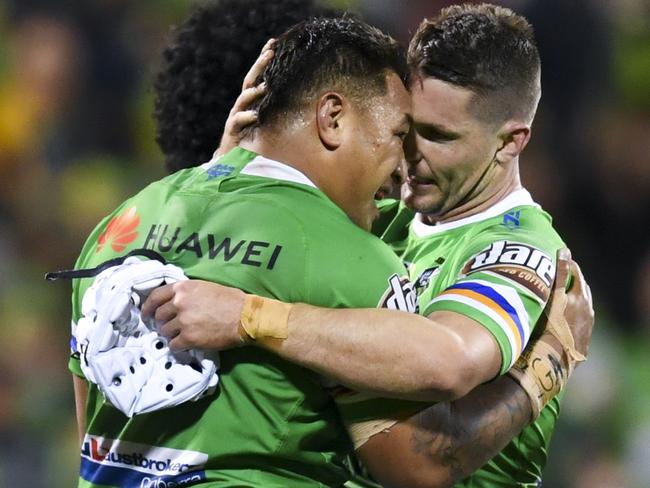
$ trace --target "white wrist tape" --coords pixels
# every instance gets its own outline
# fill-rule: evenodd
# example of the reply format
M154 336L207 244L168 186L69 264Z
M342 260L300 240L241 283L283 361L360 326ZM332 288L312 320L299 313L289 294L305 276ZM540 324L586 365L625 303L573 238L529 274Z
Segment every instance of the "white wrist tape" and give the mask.
M143 261L135 257L130 257L121 265L109 268L100 273L82 299L82 316L76 326L77 349L80 354L81 367L87 379L96 384L109 402L128 416L171 407L190 400L197 400L214 391L218 382L217 367L213 361L205 359L200 351L194 350L173 354L167 344L167 340L159 334L154 324L146 324L141 320L139 306L153 289L164 284L187 279L182 270L176 266L163 264L155 260Z

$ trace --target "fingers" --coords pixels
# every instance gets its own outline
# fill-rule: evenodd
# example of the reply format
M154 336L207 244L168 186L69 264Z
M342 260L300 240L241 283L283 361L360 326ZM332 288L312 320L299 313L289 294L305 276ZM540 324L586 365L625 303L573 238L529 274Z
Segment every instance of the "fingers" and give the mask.
M580 268L577 263L571 262L571 272L573 278L571 288L567 294L568 300L568 304L565 316L571 327L575 343L576 350L586 357L589 349L589 342L592 332L595 319L591 297L591 293Z
M571 268L571 251L567 248L563 248L557 251L557 265L554 288L557 290L564 289L567 283L570 274Z
M201 342L205 337L201 335L196 335L195 331L179 318L175 317L160 328L160 334L168 339L168 345L171 351L176 352L189 350L195 348L208 348L209 344Z
M232 127L229 129L235 134L240 133L242 129L251 124L255 123L257 120L257 112L254 110L248 110L246 111L239 112L232 117Z
M570 289L571 291L575 290L580 293L582 292L586 284L583 274L577 262L573 261L571 263L571 273L573 278L573 282Z
M274 54L274 52L272 48L275 42L275 39L270 39L264 46L260 54L246 75L243 82L242 87L244 90L248 88L254 87L257 80L262 74L268 65Z
M173 319L160 328L160 333L168 339L168 345L171 351L176 352L188 350L193 347L186 339L182 333L182 327L180 323L177 319Z
M257 112L254 110L249 110L250 106L260 97L266 92L266 83L261 83L260 85L246 89L239 95L232 108L225 125L224 134L224 138L229 137L238 143L241 136L241 131L249 125L257 121Z
M260 97L266 92L266 83L262 82L259 85L245 89L240 94L236 100L231 110L230 115L231 117L234 114L248 110L251 105Z
M172 320L176 316L178 312L177 308L172 301L167 301L156 309L154 313L154 316L157 324L164 324Z
M173 284L169 284L158 287L151 292L141 308L141 316L144 320L152 317L155 311L162 305L172 299L174 295Z
M265 44L262 49L261 51L262 53L268 50L273 48L276 42L276 39L274 38L270 38Z
M168 345L171 351L175 352L184 351L192 348L183 340L182 335L178 334L173 339L168 342Z
M226 122L219 146L215 152L214 157L220 157L238 145L240 141L242 130L248 126L257 122L257 112L249 109L254 102L265 93L266 89L265 83L255 84L268 65L274 54L272 49L275 39L270 39L263 48L260 55L248 72L244 79L242 86L242 92L236 100L230 112Z
M572 293L575 289L575 292L581 294L590 305L593 309L593 304L591 290L588 284L585 279L580 267L575 261L572 261L571 271L573 278L573 282L570 290Z
M169 339L174 339L179 335L181 330L181 326L178 319L174 318L161 326L159 331L160 335Z

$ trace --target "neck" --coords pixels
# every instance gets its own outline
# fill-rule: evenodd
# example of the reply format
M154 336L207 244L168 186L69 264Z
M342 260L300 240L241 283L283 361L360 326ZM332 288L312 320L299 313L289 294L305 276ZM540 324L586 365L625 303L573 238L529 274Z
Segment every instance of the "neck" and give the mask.
M422 214L422 222L431 225L456 221L481 213L499 202L515 191L522 188L519 172L518 161L514 159L504 175L504 170L498 166L490 166L474 187L470 189L466 195L450 209L440 214Z
M355 193L340 178L342 163L342 156L324 148L319 137L314 137L309 124L297 130L278 131L267 129L258 129L252 136L240 142L240 146L263 156L286 164L302 172L322 192L336 205L347 214L351 220L364 229L369 230L372 216L366 207L359 207L358 201L349 197Z
M239 145L245 149L252 151L269 159L281 162L298 170L304 174L320 188L320 185L314 168L317 167L317 162L314 157L313 151L303 150L304 144L296 144L295 140L301 140L299 135L280 130L262 129L257 129L252 135L241 141ZM310 157L306 155L312 153Z

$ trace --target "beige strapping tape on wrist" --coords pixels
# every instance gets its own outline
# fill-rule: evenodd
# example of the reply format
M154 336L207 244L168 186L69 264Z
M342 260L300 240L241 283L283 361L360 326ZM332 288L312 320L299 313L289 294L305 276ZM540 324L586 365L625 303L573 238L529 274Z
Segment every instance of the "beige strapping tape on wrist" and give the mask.
M557 394L562 390L568 378L568 373L563 365L562 359L558 357L558 353L552 346L539 339L534 345L532 349L523 353L508 373L526 392L531 402L532 412L532 420L536 419L546 404Z
M240 333L245 340L252 340L257 341L265 338L284 339L288 338L288 322L292 304L283 303L277 300L262 297L255 295L246 295L240 317L241 328Z

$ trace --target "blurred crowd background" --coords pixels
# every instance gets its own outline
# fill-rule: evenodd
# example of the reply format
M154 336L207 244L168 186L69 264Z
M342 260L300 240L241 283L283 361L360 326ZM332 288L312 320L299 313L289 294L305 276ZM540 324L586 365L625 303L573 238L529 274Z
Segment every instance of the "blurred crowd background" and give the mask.
M0 487L62 488L76 485L78 454L72 387L67 367L69 328L69 282L46 283L42 278L45 271L71 267L84 239L100 217L146 183L164 175L163 160L154 138L152 80L171 26L183 21L193 4L185 0L0 0L0 389ZM551 215L592 286L597 317L590 361L574 375L564 403L564 411L554 439L544 487L605 488L650 486L650 232L650 2L646 0L515 0L498 2L526 15L535 27L542 58L543 96L530 144L522 159L523 182ZM326 4L352 10L406 43L420 20L452 2L431 0L332 0Z

